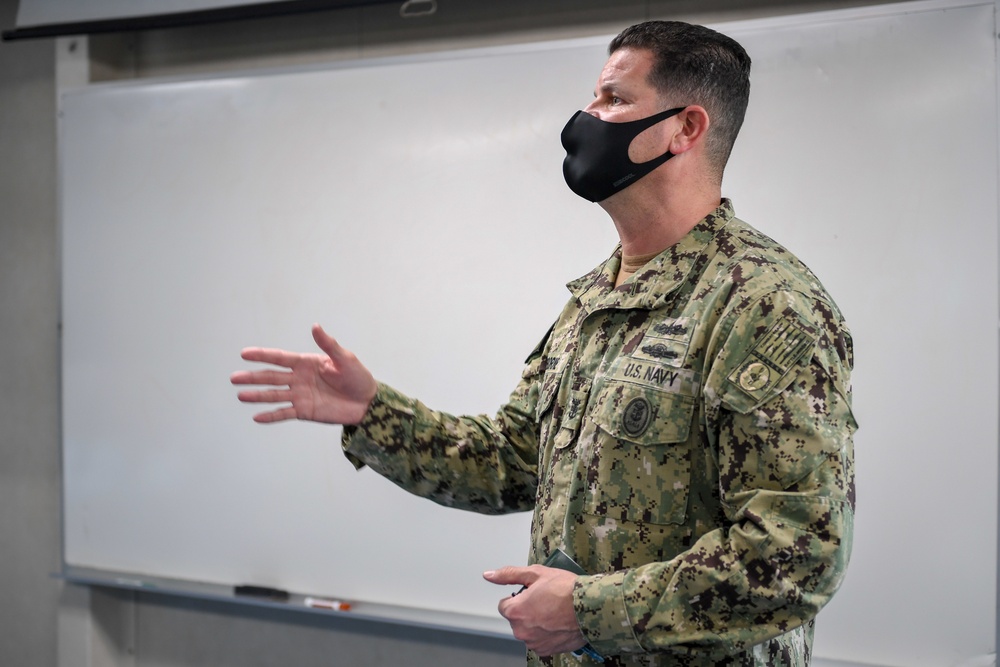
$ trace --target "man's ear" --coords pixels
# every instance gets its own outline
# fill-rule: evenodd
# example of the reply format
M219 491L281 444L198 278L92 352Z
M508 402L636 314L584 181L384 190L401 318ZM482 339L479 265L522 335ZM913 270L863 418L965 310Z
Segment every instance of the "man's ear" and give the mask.
M703 142L707 131L710 125L710 119L705 109L698 105L690 105L677 115L677 123L678 129L674 134L668 150L675 155L686 152Z

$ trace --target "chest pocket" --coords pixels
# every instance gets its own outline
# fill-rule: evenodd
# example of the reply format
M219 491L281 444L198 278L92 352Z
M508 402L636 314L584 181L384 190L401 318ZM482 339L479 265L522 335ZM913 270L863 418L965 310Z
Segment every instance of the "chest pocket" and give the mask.
M589 413L595 427L593 453L588 469L587 508L591 514L625 520L661 524L682 524L686 515L691 477L691 448L688 442L695 404L695 398L629 382L607 381L595 385L593 409Z

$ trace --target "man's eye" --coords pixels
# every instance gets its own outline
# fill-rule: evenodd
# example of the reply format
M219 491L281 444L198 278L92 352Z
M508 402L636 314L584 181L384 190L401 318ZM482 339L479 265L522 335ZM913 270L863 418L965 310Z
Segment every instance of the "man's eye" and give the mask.
M622 103L621 99L615 96L614 95L611 99L611 103L613 106L618 105Z

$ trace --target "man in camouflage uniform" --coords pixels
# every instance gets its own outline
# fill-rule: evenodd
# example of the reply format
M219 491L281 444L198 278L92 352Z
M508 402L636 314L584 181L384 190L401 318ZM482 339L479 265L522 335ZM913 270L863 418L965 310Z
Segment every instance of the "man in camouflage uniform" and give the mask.
M609 124L647 119L673 106L670 116L639 129L626 143L631 163L642 163L667 149L671 157L608 194L566 177L576 192L600 202L612 217L623 240L610 259L568 286L572 298L527 362L520 383L495 418L459 417L437 412L375 380L356 358L316 326L314 336L324 356L248 348L243 357L292 369L234 373L235 384L271 384L279 388L239 392L242 401L292 403L254 418L265 422L296 418L344 424L343 449L355 466L368 465L404 488L442 504L487 513L533 510L531 567L508 567L483 575L494 583L524 585L523 593L500 602L500 610L529 649L529 664L575 665L603 658L605 665L803 667L809 665L814 617L841 583L850 553L854 503L852 435L856 427L850 408L851 337L841 314L816 277L788 251L735 217L732 204L720 196L722 170L747 105L749 58L732 40L700 27L670 22L650 22L629 28L616 38L587 115ZM589 573L584 576L538 565L559 548Z

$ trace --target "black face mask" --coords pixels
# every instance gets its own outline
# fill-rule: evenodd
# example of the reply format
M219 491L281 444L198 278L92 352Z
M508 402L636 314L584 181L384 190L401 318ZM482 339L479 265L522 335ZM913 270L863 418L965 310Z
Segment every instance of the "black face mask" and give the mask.
M633 140L645 130L659 122L683 111L683 107L668 110L639 120L618 123L603 121L583 111L578 111L570 120L562 131L561 140L567 154L563 164L564 177L571 190L578 195L592 202L599 202L622 190L660 166L675 154L669 152L640 164L635 163L628 157L628 149Z

